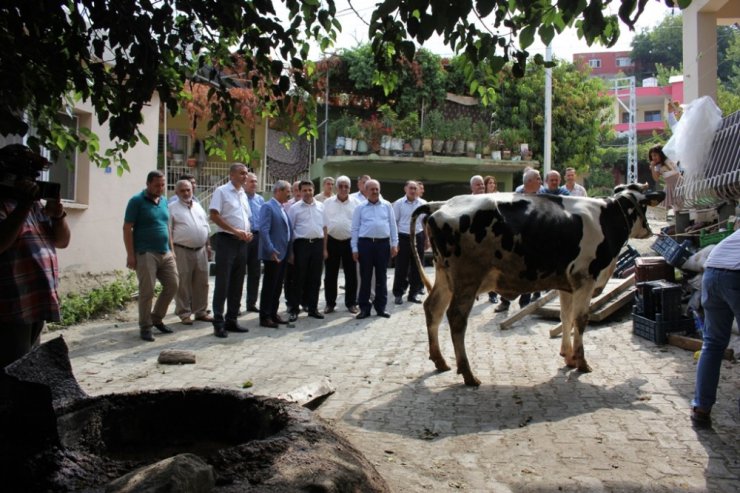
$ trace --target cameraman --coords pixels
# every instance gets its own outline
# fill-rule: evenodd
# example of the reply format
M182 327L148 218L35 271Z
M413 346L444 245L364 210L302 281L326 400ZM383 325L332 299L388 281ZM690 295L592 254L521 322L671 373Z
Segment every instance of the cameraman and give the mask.
M46 205L42 207L40 188L36 180L42 170L51 165L48 161L25 146L13 143L0 149L0 252L0 368L3 368L28 352L37 344L45 321L60 321L56 248L66 248L70 240L70 229L65 219L66 215L59 197L46 197Z

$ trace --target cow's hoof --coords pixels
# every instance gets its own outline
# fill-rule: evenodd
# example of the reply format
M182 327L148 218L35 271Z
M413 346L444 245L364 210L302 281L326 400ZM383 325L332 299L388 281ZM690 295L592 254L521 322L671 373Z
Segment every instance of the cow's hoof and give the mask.
M440 360L432 360L434 363L437 370L437 371L442 372L450 371L451 367L443 360L439 361Z
M578 363L576 359L571 357L565 356L567 355L560 355L564 357L565 365L569 368L576 368L578 367Z
M584 373L588 373L592 372L592 371L591 367L584 361L582 361L578 364L577 369L578 371Z
M472 375L468 376L464 376L464 381L465 385L470 386L476 386L474 387L480 386L481 382L481 381Z

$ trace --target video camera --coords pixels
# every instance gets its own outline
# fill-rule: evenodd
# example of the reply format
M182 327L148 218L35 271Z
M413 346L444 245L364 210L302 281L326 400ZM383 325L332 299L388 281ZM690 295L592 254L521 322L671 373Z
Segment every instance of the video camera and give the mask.
M26 146L19 144L11 144L0 149L0 198L8 198L23 199L28 197L19 190L16 183L24 179L36 182L38 188L33 200L46 199L60 199L61 191L61 185L57 183L37 180L42 171L46 170L52 165L49 161Z

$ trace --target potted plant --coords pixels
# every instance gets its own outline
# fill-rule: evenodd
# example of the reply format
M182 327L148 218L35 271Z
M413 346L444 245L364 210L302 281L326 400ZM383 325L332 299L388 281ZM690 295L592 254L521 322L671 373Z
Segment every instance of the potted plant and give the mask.
M357 142L357 154L368 154L368 148L367 137L365 132L365 128L362 123L364 123L358 118L356 118L354 124L357 134L356 138Z
M346 141L345 140L345 131L348 124L349 118L346 112L343 112L341 116L330 122L328 130L329 136L329 142L334 141L334 148L337 155L343 155Z
M519 142L521 141L520 133L518 129L508 128L500 131L498 137L502 141L503 145L502 155L503 159L510 159L512 155L512 150L518 153Z
M356 118L350 117L348 120L348 124L344 132L345 134L345 151L352 153L357 150L357 138L359 134L359 126L357 122L356 123Z
M444 154L448 155L452 155L454 151L454 126L452 121L445 120L442 125L440 134L444 140Z
M487 145L489 139L489 135L488 126L483 122L480 121L473 124L472 132L474 137L474 149L475 155L479 160L482 156L482 154L487 154L491 151L485 152L483 151L484 145L488 146Z
M438 110L433 110L428 113L424 123L424 136L432 139L432 147L431 151L438 154L442 153L444 146L444 142L443 127L445 123L443 113ZM422 147L426 147L424 143Z
M418 113L412 112L398 122L397 131L393 134L404 140L405 144L404 149L406 151L420 152L421 148L421 142Z
M381 137L385 134L385 129L380 118L375 113L368 120L364 120L361 125L370 152L378 153L381 149Z
M388 105L384 104L379 109L379 111L382 115L382 121L383 125L386 130L386 134L381 137L381 155L388 155L390 151L402 149L402 141L399 142L398 137L394 140L393 135L398 124L398 117L395 111Z
M460 117L454 121L454 136L455 142L454 153L457 155L464 155L466 151L466 137L470 131L472 123L471 119L468 117Z

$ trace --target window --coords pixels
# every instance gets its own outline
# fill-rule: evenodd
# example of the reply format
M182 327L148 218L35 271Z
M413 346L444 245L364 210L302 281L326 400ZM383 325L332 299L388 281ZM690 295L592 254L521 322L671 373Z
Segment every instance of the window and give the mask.
M75 202L76 198L77 156L77 151L73 149L70 153L61 153L53 163L49 170L42 174L42 179L61 184L61 199ZM69 128L71 133L77 133L79 126L79 120L76 115L70 116L62 113L59 118L61 124Z
M591 59L588 61L589 67L594 68L600 68L601 66L601 60L599 59Z
M644 116L644 121L647 122L658 122L662 120L661 110L654 110L652 111L645 111Z
M628 67L632 65L632 60L628 57L617 57L616 60L616 66L619 67Z
M624 124L629 123L630 121L629 117L630 113L628 112L622 112L621 115L621 123Z

